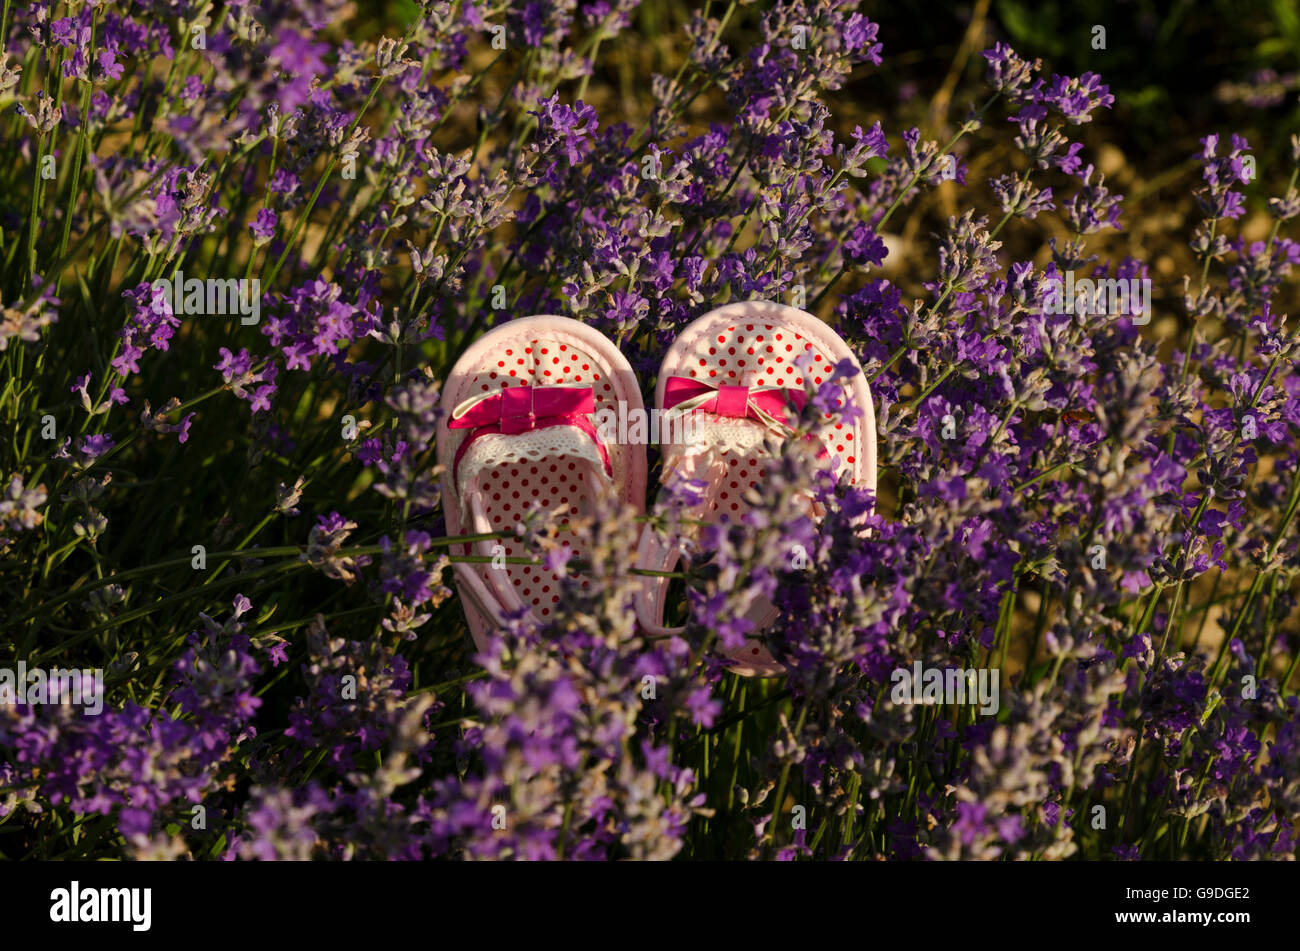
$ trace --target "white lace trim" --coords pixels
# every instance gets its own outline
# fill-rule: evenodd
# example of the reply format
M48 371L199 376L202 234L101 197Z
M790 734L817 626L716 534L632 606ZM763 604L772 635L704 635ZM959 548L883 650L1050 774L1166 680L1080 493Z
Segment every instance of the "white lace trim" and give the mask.
M685 428L689 439L682 443L662 444L666 466L674 466L688 456L711 452L719 454L730 453L744 455L761 453L768 455L768 439L780 440L779 436L761 424L752 420L728 418L696 413L690 420L690 425Z
M458 479L462 512L469 514L468 499L473 486L484 471L526 461L540 461L548 458L567 457L587 462L592 468L601 484L611 483L598 447L589 435L576 427L564 425L518 434L487 434L476 439L462 458L459 466Z

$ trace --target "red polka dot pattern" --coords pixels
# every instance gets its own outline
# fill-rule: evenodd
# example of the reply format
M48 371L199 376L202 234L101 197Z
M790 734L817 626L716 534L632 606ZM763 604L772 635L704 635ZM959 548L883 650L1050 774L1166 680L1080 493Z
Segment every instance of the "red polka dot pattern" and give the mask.
M810 373L815 384L820 384L833 373L833 361L800 334L773 324L743 323L730 326L698 342L693 353L681 363L690 377L706 380L713 385L778 386L802 390L805 373L793 363L797 356L808 352L812 358ZM737 518L749 507L743 498L748 488L759 489L768 472L761 456L726 452L721 454L727 474L713 492L711 509L721 519ZM853 427L838 422L823 439L828 455L834 460L835 470L855 462ZM848 388L844 388L840 403L849 396Z
M566 525L571 517L589 515L589 502L583 464L568 456L560 455L538 460L519 459L515 464L500 464L478 472L477 481L493 531L509 531L527 515L539 509L559 515L556 524ZM489 392L521 385L546 386L565 384L585 384L593 387L597 413L607 407L617 411L618 395L609 381L610 373L604 362L572 345L542 338L513 344L497 351L473 376L469 392ZM507 564L504 570L516 594L542 618L548 618L560 600L560 580L542 566ZM616 481L625 464L623 447L606 445ZM502 539L506 558L531 556L519 543ZM584 552L574 545L572 559L584 559ZM502 570L483 564L482 570ZM463 473L460 491L466 491ZM573 546L572 536L565 539Z
M581 465L566 457L498 466L480 473L478 481L486 501L485 507L494 531L508 532L527 515L540 509L549 514L559 513L558 524L567 524L570 518L589 515L590 505ZM507 563L504 569L515 592L543 618L548 617L559 600L560 581L543 567ZM516 542L503 538L505 558L530 557L530 553ZM584 558L583 550L572 536L565 536L576 560ZM485 570L503 570L487 565Z
M738 316L723 317L700 334L684 341L683 351L665 364L664 375L681 375L714 385L770 386L803 390L806 383L818 386L831 377L839 357L826 350L827 340L820 345L785 322L764 322L762 314L751 321ZM720 463L724 476L711 488L707 513L720 521L738 521L750 506L745 497L751 488L760 493L771 461L761 447L742 452L725 446L709 453L712 460ZM857 444L868 439L860 424L834 422L819 434L827 454L825 462L837 476L845 467L854 479L860 452L866 451ZM780 667L757 638L750 639L741 649L727 653L742 671L778 672ZM841 383L837 406L854 399L851 387Z

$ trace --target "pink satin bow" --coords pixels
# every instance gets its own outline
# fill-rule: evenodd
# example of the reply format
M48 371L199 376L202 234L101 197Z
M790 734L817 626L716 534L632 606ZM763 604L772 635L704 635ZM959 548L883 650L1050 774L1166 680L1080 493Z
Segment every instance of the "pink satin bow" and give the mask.
M493 434L516 435L556 426L573 426L585 431L598 445L607 473L612 474L608 453L587 416L596 410L593 387L564 386L524 386L505 388L495 393L484 395L459 406L448 423L449 429L471 429L471 434L458 446L453 465L454 471L471 443L482 436Z
M776 423L788 426L786 411L789 403L802 411L806 398L805 392L800 389L765 387L752 388L744 386L724 384L717 386L691 378L673 376L666 381L664 392L664 408L669 409L689 401L698 401L691 408L734 418L750 419L769 425Z

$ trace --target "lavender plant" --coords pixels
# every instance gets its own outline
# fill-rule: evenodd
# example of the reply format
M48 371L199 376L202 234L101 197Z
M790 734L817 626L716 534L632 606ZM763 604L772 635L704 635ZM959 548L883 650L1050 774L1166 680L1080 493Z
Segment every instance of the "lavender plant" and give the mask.
M1287 168L1264 167L1241 135L1202 129L1194 197L1200 218L1174 234L1196 267L1165 280L1123 240L1124 207L1083 132L1115 99L1099 74L1060 75L998 41L982 53L982 86L956 93L945 135L862 116L845 88L870 88L890 38L849 0L708 3L690 15L673 69L640 71L637 0L418 3L399 24L366 22L339 0L75 0L4 5L0 29L0 450L0 667L103 670L101 714L0 690L0 854L10 858L411 859L815 858L820 859L1295 859L1300 828L1300 628L1295 611L1300 558L1300 339L1285 315L1295 300L1300 137L1291 135ZM788 439L744 518L696 533L673 589L681 635L648 637L633 616L638 533L680 528L692 501L680 486L638 515L610 499L567 524L534 519L497 535L562 577L561 600L546 619L514 618L482 655L471 648L450 565L475 558L445 532L434 448L441 380L465 346L502 320L542 312L574 315L615 339L651 393L660 359L680 328L707 309L752 297L816 310L854 347L875 396L881 460L880 497L825 476L804 439ZM997 709L898 697L895 673L916 667L1000 673ZM772 681L736 677L717 656L751 634L744 613L760 597L781 609L766 642L788 673ZM1100 307L1058 294L1064 281L1159 283L1155 304ZM800 433L816 428L848 366L810 390ZM1239 222L1251 206L1273 216L1267 237L1249 238ZM630 78L631 103L611 91L613 69Z

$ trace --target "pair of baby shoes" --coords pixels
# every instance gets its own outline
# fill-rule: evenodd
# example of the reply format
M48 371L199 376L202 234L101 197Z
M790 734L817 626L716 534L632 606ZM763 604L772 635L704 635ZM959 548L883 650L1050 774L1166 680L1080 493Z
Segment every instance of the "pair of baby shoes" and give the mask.
M613 342L584 323L557 315L517 318L486 333L459 358L445 384L437 445L448 536L481 535L490 537L458 546L464 554L485 556L482 562L455 562L455 578L473 638L481 651L508 614L531 611L544 620L559 601L560 581L545 565L490 562L503 544L507 559L515 554L509 536L517 522L540 507L564 520L588 514L597 493L611 492L644 514L647 470L645 441L659 429L664 486L681 477L706 486L683 524L696 525L743 516L749 488L762 488L775 434L788 433L790 412L804 405L806 376L820 385L844 359L859 365L845 342L813 314L771 302L747 301L717 308L685 327L661 364L652 412L646 413L635 373ZM870 390L860 371L842 382L841 403L857 410L822 430L819 464L874 493L876 485L876 429ZM754 634L744 647L725 654L734 673L778 677L784 670L761 643L761 632L777 618L777 609L765 600L749 610ZM660 637L675 632L663 625L669 578L643 575L634 606L643 632ZM680 557L683 539L662 538L648 525L640 538L637 567L670 573Z

